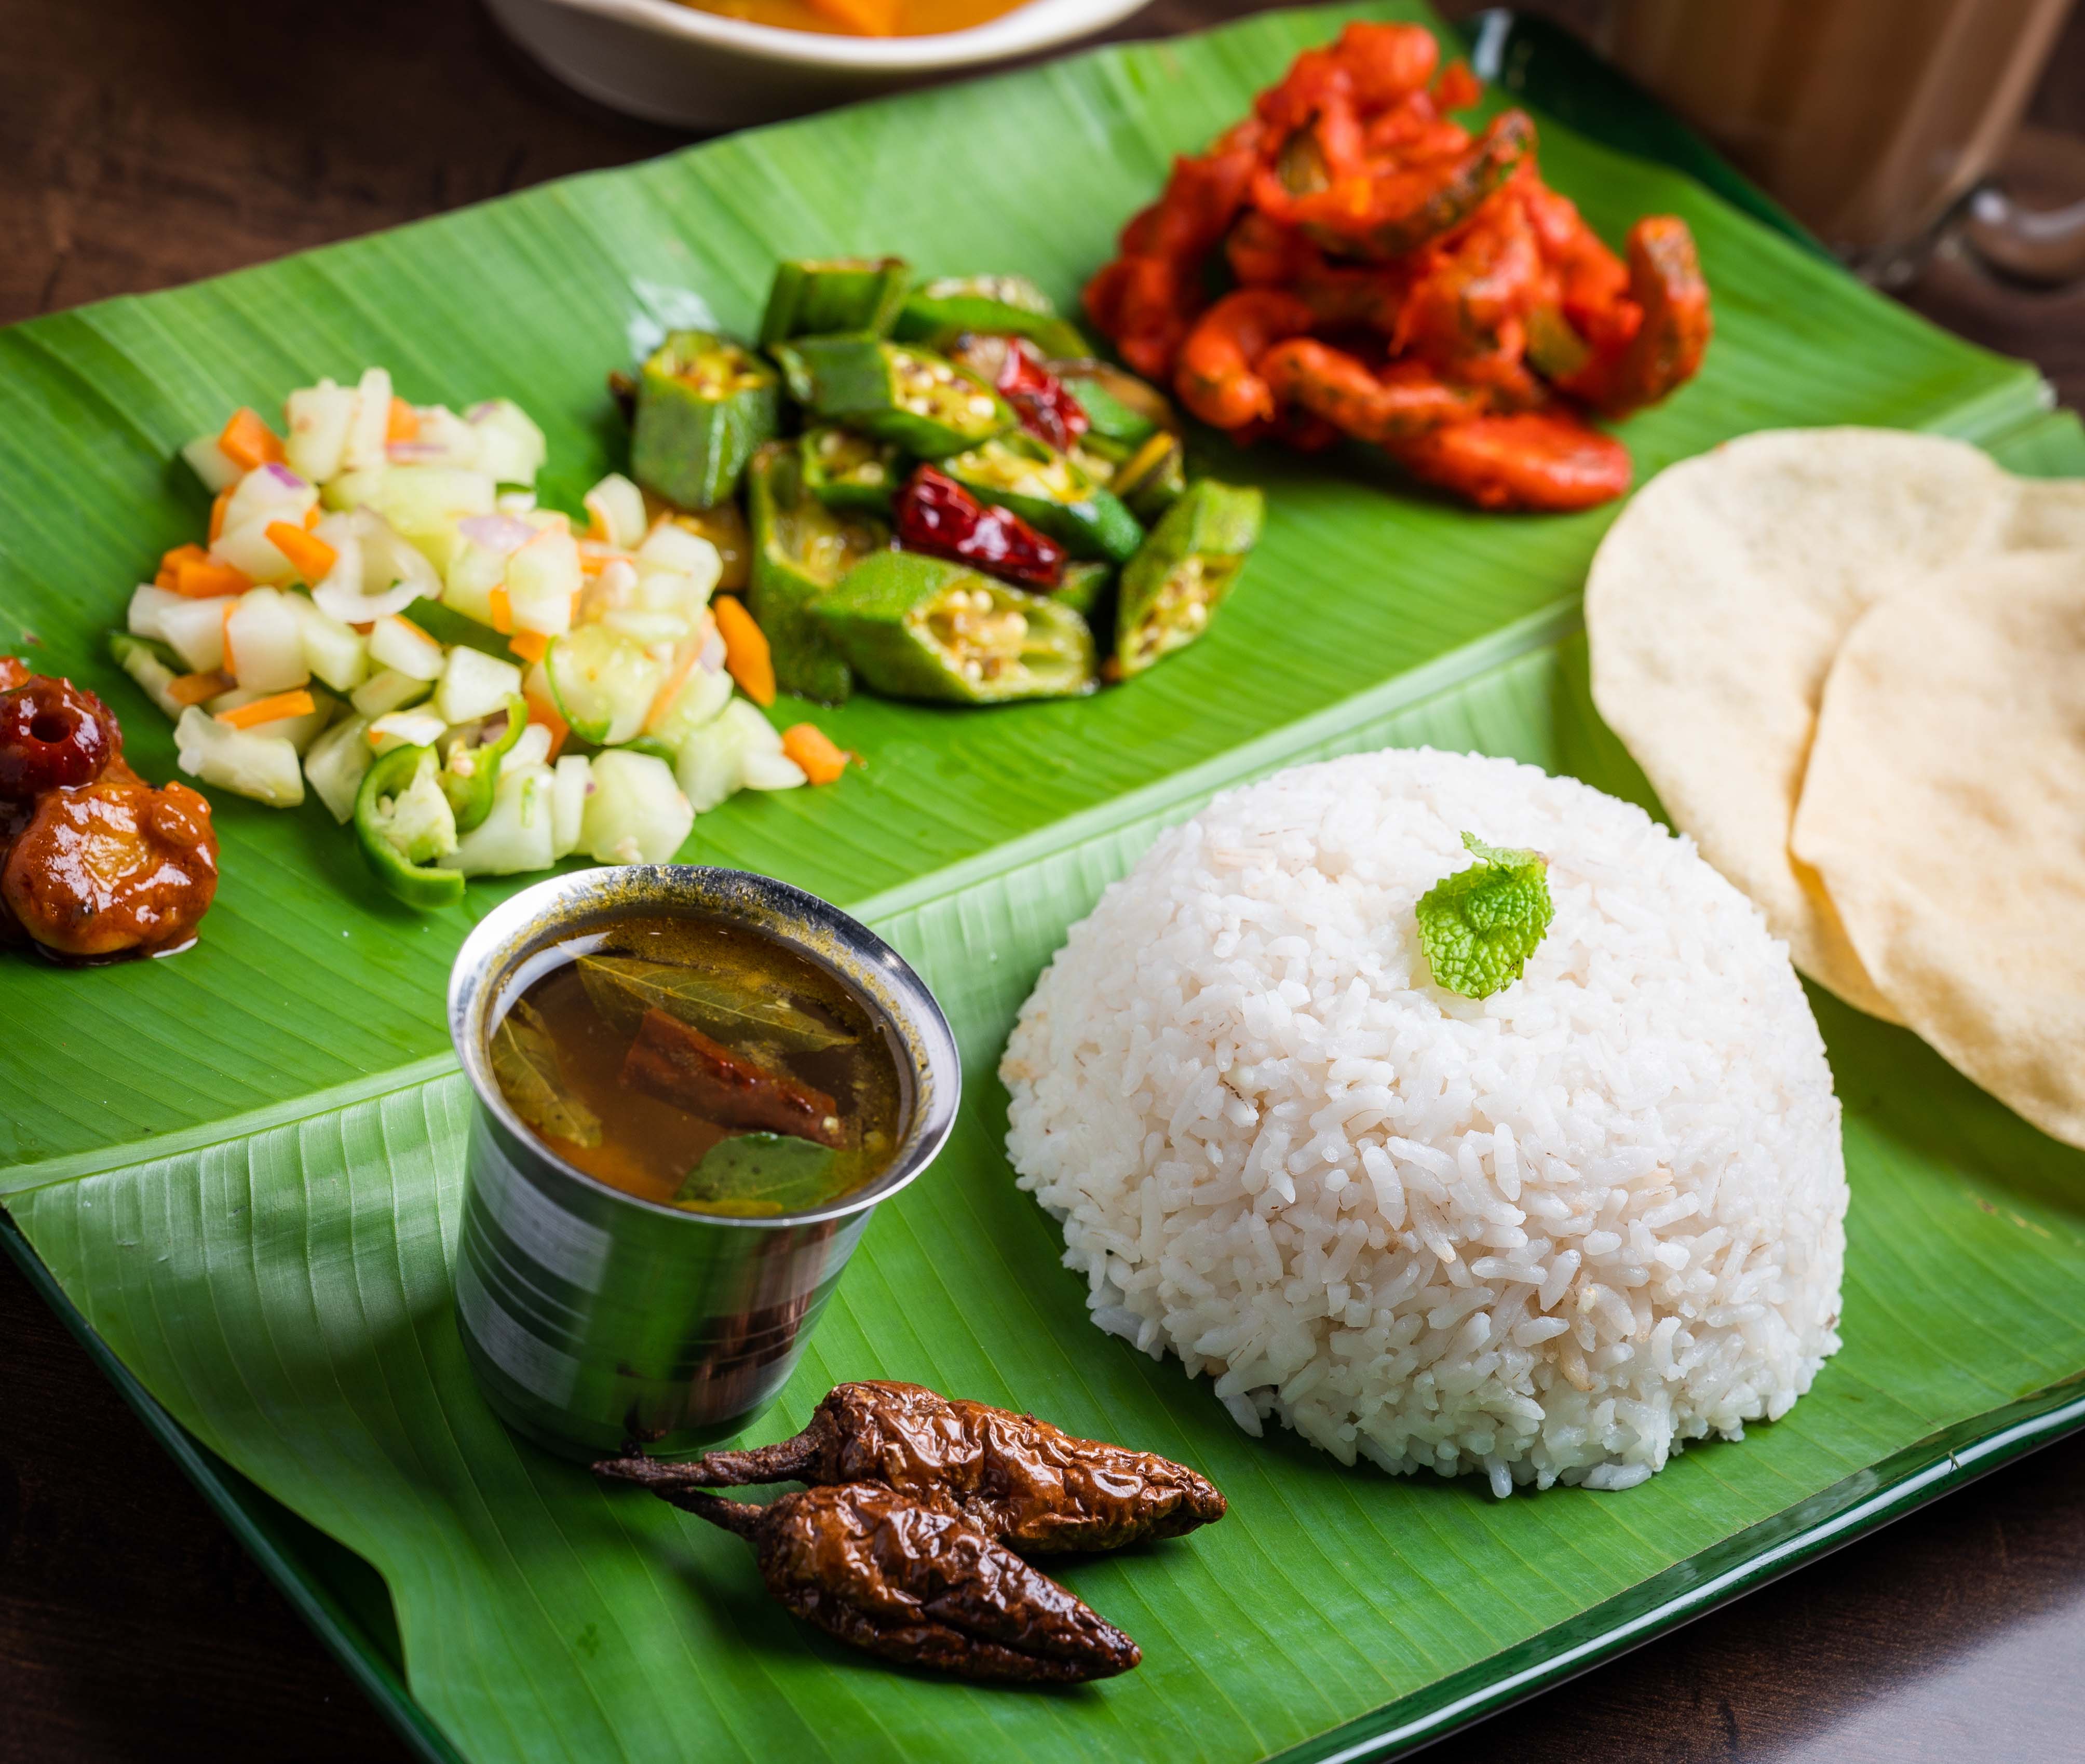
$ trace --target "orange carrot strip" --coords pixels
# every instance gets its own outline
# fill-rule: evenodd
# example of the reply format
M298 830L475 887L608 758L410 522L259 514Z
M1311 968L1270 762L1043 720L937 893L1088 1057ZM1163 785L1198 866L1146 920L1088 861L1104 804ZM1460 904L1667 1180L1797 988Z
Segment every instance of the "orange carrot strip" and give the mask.
M227 676L219 669L183 674L174 678L165 689L168 696L176 702L185 706L202 702L230 689L232 683Z
M231 487L228 486L219 493L213 502L208 524L208 539L214 545L222 534L227 510L232 492Z
M507 635L514 631L509 593L503 583L493 587L489 592L488 599L493 630L499 634Z
M266 464L282 462L285 457L282 443L254 410L243 406L230 419L218 439L218 447L244 473Z
M232 638L230 630L231 617L237 608L236 604L226 605L223 615L223 668L224 672L236 677L237 671Z
M546 693L535 689L533 681L524 687L529 723L545 727L550 734L550 744L547 757L553 761L558 757L570 733L569 726Z
M270 695L216 714L216 720L243 730L279 719L308 715L316 709L315 701L308 689L295 689Z
M185 558L176 567L175 592L189 598L207 598L244 593L254 585L251 579L232 566Z
M793 726L783 735L783 752L801 768L814 787L833 783L843 775L852 756L838 747L824 731L809 722Z
M713 610L718 629L725 645L727 669L749 698L765 708L775 702L776 685L769 642L760 627L737 598L727 596L716 600Z
M385 439L387 443L415 440L419 434L419 420L413 408L403 399L394 396L389 404Z
M702 645L690 642L682 645L682 653L678 655L649 707L642 727L648 731L663 720L700 657Z
M318 504L315 503L305 510L300 524L308 531L314 529L321 518L321 511Z
M548 634L525 630L515 632L509 638L508 646L510 651L526 662L533 663L541 661L548 651L551 639Z
M265 536L281 551L304 583L314 585L324 580L337 564L338 554L334 547L306 531L302 526L283 521L273 521L264 528Z

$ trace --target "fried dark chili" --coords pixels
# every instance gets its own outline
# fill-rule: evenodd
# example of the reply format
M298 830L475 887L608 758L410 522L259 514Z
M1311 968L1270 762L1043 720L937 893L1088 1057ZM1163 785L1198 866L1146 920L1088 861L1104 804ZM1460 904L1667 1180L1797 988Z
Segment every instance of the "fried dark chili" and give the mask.
M919 1502L878 1482L851 1482L787 1495L765 1507L731 1501L693 1489L656 1490L673 1503L750 1540L756 1547L759 1571L771 1593L791 1612L843 1641L885 1658L984 1681L1067 1684L1116 1675L1139 1664L1138 1646L1068 1592L949 1507Z
M1167 1458L1070 1435L1039 1419L894 1381L857 1381L834 1387L799 1435L766 1447L667 1463L635 1452L595 1464L597 1476L644 1486L659 1498L753 1539L769 1590L792 1611L847 1641L889 1657L983 1680L1067 1682L1119 1673L1138 1664L1136 1644L1020 1558L1024 1554L1105 1550L1179 1535L1224 1516L1225 1500L1208 1481ZM762 1507L720 1499L709 1488L787 1481L813 1485Z
M1007 1546L1025 1554L1105 1550L1178 1536L1222 1517L1227 1507L1222 1493L1196 1473L1162 1457L1069 1435L1048 1423L975 1401L948 1399L924 1387L898 1382L862 1381L837 1385L821 1403L805 1430L792 1439L748 1451L726 1451L675 1464L635 1458L609 1461L596 1467L601 1474L643 1483L654 1490L799 1481L820 1485L873 1480L915 1497L943 1499Z

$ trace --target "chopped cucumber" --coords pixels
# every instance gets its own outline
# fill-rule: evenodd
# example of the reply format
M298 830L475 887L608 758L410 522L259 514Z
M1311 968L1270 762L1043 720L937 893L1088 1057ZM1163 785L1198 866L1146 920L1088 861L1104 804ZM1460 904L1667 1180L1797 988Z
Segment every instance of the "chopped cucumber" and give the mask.
M178 763L182 771L202 781L278 808L294 808L304 799L304 781L295 747L280 736L240 730L219 722L197 706L185 709L175 729Z
M369 719L352 714L323 732L304 755L304 773L312 788L337 821L345 825L351 818L360 783L375 759L374 750L367 738Z
M662 760L647 755L610 749L595 757L592 765L592 791L587 796L582 814L581 845L591 858L601 863L664 863L670 861L692 829L695 812L677 782L674 772Z
M713 718L684 735L678 744L675 770L681 787L698 812L707 812L746 785L749 763L755 757L781 757L781 739L758 710L747 700L733 698Z
M242 596L223 621L223 664L241 687L264 694L302 686L311 678L304 656L303 625L283 594L271 587L258 587Z
M417 703L429 694L428 683L387 668L372 676L349 693L350 702L359 714L373 719Z
M550 768L540 765L511 769L503 764L490 811L479 825L457 839L452 850L438 859L440 867L456 869L466 875L506 875L547 869L555 862L554 780Z
M180 454L210 494L214 496L236 483L242 474L238 465L223 452L214 434L197 436L181 447Z
M730 675L697 665L659 717L645 731L677 751L686 736L720 715L733 698L733 685Z
M640 731L661 683L661 665L635 642L599 625L584 626L554 641L546 659L546 672L558 712L580 739L597 745L614 746L631 740Z
M225 637L227 613L239 604L238 597L230 596L198 600L170 595L168 603L158 608L157 631L138 634L159 635L171 646L192 672L209 672L225 666Z
M337 692L350 692L369 676L368 656L363 638L350 625L325 613L305 596L291 594L284 600L299 625L304 661L312 675Z
M582 835L584 806L591 787L591 761L584 755L565 755L558 759L554 771L553 824L553 858L562 859L578 848Z
M284 451L291 467L314 484L322 484L338 473L348 433L355 412L356 396L353 390L340 387L329 379L321 379L316 386L292 391L286 401L287 435Z
M490 474L500 484L532 486L547 456L547 443L541 430L518 405L506 399L495 399L473 407L465 415L478 435L478 469Z
M388 614L376 621L367 642L369 660L418 680L431 682L443 678L446 660L441 643L401 615Z
M346 473L385 465L393 389L390 375L384 368L372 367L365 370L356 388L355 408L343 439L339 467Z
M170 652L152 641L121 631L110 634L110 651L114 659L170 719L178 722L185 707L166 691L177 676L176 668L169 664Z
M584 584L580 553L571 532L562 527L546 527L507 559L505 582L512 621L515 629L554 637L571 630L574 599Z
M634 481L619 473L609 473L597 482L582 499L594 528L594 536L619 549L633 549L643 541L648 524L642 493Z

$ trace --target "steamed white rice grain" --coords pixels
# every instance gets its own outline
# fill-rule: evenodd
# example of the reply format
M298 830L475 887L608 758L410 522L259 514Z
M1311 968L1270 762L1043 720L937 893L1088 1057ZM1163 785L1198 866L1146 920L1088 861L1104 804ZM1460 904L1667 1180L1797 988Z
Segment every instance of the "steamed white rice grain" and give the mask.
M1637 807L1511 761L1420 749L1383 752L1298 768L1225 795L1160 842L1077 927L1025 1005L1001 1067L1013 1098L1008 1148L1021 1181L1059 1221L1096 1324L1157 1357L1175 1353L1251 1434L1272 1415L1344 1462L1485 1474L1500 1495L1518 1482L1626 1488L1654 1474L1683 1443L1785 1414L1837 1347L1846 1195L1837 1102L1819 1032L1783 946L1740 893ZM1519 981L1481 1002L1435 987L1416 941L1415 903L1439 879L1469 864L1461 833L1546 855L1556 918Z

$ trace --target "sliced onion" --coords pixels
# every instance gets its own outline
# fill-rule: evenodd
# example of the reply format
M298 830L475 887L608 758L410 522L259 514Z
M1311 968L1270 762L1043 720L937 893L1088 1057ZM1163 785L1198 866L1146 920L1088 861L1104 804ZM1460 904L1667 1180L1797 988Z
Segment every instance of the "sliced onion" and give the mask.
M538 530L529 524L505 514L469 516L457 522L458 531L473 543L503 555L511 554L534 539Z
M278 462L270 462L259 468L261 472L286 490L299 491L309 487L307 481L287 465Z
M371 508L361 507L321 520L314 533L334 547L338 555L334 568L312 591L312 600L323 612L349 625L365 625L384 616L401 613L417 598L438 598L442 584L431 563Z

